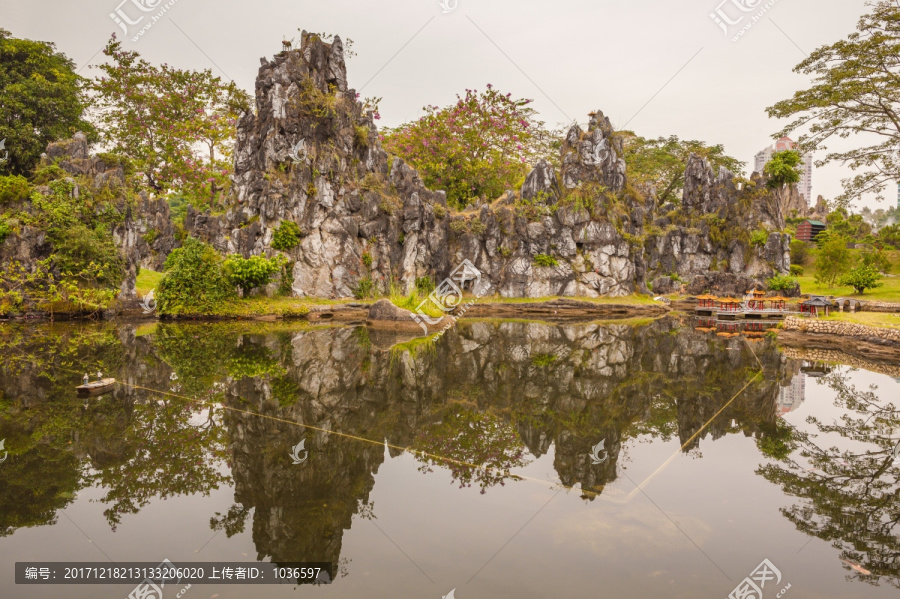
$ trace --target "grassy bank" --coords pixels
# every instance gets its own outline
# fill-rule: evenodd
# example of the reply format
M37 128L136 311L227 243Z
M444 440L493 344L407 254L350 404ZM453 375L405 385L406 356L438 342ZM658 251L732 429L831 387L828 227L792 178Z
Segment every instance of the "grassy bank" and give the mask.
M302 317L310 312L310 306L317 305L328 305L350 303L358 300L348 299L303 298L279 296L274 297L258 296L224 302L217 306L215 310L198 316L233 318L245 318L265 316L288 317ZM163 273L142 269L137 278L136 285L137 292L140 297L147 295L151 290L156 289L163 277Z
M815 281L815 262L817 254L817 248L811 248L803 265L804 275L798 278L802 293L821 295L833 295L839 297L850 297L862 300L900 302L900 275L892 274L900 271L900 251L893 250L884 252L893 265L891 273L884 277L881 282L882 286L875 289L868 290L863 294L856 294L854 288L847 286L837 285L830 287L824 284L820 284ZM859 249L850 250L852 259L855 265L861 252Z
M373 303L377 298L359 300L351 298L339 299L253 296L249 298L224 302L211 313L202 314L211 317L242 318L265 316L292 317L302 316L308 313L312 305L328 305L358 302ZM661 305L650 296L639 294L633 294L628 296L591 298L585 297L567 297L551 296L535 298L505 298L497 296L488 296L477 299L477 303L486 304L511 304L540 303L552 301L556 299L571 299L603 305L629 305L638 306ZM401 294L396 288L386 297L398 307L415 312L420 306L428 317L440 317L446 314L431 302L422 303L428 296L416 292L406 295ZM157 288L163 277L163 273L142 269L137 278L136 286L138 295L143 298L152 290ZM474 296L466 296L461 303L466 303L474 299Z
M845 322L883 328L900 329L900 315L893 313L867 312L859 312L853 313L846 312L842 313L833 313L824 319L829 320Z

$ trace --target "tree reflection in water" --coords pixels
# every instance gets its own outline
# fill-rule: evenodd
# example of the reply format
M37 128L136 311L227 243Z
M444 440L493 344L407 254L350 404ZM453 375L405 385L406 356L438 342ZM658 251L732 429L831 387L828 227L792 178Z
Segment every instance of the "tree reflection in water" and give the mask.
M479 411L477 407L458 404L450 404L432 416L438 421L425 426L412 445L418 452L417 457L424 462L419 470L423 472L432 472L435 465L449 468L454 481L458 481L460 488L471 487L474 481L481 489L481 493L485 493L487 488L498 484L504 485L506 480L512 477L510 469L524 466L530 461L525 458L525 448L517 431L508 421L490 412Z
M893 402L879 396L874 388L862 392L847 381L847 370L837 369L820 380L836 392L835 405L844 412L838 421L828 424L811 415L806 420L815 430L804 431L783 427L780 451L768 453L781 461L763 466L757 471L768 480L781 486L785 493L801 500L781 512L802 532L829 542L841 551L840 559L864 566L873 576L853 574L850 565L844 563L849 575L873 584L883 581L900 588L900 526L900 464L894 464L892 453L900 426L900 415Z

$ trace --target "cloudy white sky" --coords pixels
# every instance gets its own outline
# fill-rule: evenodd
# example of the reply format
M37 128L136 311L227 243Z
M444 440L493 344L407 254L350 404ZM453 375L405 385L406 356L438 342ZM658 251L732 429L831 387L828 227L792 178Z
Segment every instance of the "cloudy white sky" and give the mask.
M721 9L732 18L747 14L742 24L770 3L769 11L736 43L709 17L723 0L443 0L449 12L443 11L440 0L255 0L178 0L136 43L129 36L150 19L131 27L124 45L153 62L166 62L184 68L210 68L252 92L260 58L281 51L281 39L299 39L298 29L339 34L354 41L355 56L348 63L350 85L366 96L381 96L382 125L392 126L418 117L424 104L446 105L467 88L483 89L488 82L519 97L533 98L537 109L548 123L584 122L589 111L600 108L618 128L629 128L646 137L672 135L724 144L727 152L752 165L753 155L768 144L780 124L766 117L765 108L805 85L808 80L791 69L816 47L838 40L853 30L866 5L864 0L726 0ZM113 32L125 36L110 16L118 7L131 19L155 14L165 2L159 0L69 0L0 0L0 23L17 37L52 41L90 77L89 65L104 60L99 51ZM837 164L814 171L813 194L834 198L848 172ZM735 5L756 6L755 11L741 13ZM132 3L158 8L144 14ZM888 203L895 202L896 191L888 190Z

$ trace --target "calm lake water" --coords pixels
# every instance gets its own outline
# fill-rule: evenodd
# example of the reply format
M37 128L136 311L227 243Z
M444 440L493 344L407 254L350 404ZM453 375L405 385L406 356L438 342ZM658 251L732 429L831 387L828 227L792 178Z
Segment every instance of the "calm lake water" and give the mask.
M463 321L435 343L355 326L316 327L303 323L4 324L0 326L0 432L8 456L0 465L0 597L125 598L134 586L16 586L13 561L192 562L203 561L334 562L339 570L333 585L261 586L194 585L182 595L189 599L244 597L393 598L485 598L606 597L725 598L767 558L781 575L763 586L764 598L896 597L900 571L900 461L894 466L892 451L900 435L900 413L891 410L900 390L900 367L855 368L806 360L798 351L780 350L771 338L724 337L696 330L689 319L665 318L657 321L571 324L489 320ZM85 401L74 393L85 371L117 378L115 391ZM175 597L180 587L166 586L165 597Z

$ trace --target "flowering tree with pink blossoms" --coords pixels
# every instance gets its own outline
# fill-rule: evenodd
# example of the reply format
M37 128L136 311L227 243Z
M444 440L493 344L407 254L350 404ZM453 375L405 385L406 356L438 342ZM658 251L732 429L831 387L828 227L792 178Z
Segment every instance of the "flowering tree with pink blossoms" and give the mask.
M445 190L450 204L462 208L481 197L491 201L508 189L518 187L534 163L542 158L553 159L559 146L557 134L547 131L543 122L537 120L535 111L528 106L532 100L511 98L511 93L503 94L488 83L486 91L467 90L464 97L457 96L457 103L443 108L424 106L426 114L418 120L382 132L382 142L388 152L401 158L417 169L428 188Z
M110 61L96 67L103 73L91 82L95 100L95 118L103 140L111 152L129 157L136 171L143 173L149 186L158 194L178 191L199 207L215 205L226 191L232 168L232 153L237 117L250 106L250 97L233 82L224 82L209 71L182 70L164 64L160 67L149 64L136 52L124 51L114 35L103 51Z

